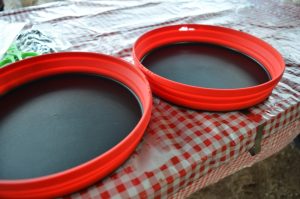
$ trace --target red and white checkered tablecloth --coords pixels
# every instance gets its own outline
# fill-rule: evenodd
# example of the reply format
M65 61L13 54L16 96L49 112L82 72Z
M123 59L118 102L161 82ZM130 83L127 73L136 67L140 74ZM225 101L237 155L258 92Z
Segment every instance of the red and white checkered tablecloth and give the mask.
M184 187L190 184L214 169L233 161L250 149L254 144L258 126L264 123L265 127L263 136L264 140L281 130L300 120L300 6L295 4L291 1L235 0L221 1L213 0L205 1L181 0L176 1L158 0L134 0L126 1L116 0L112 1L106 0L92 1L76 0L69 0L0 13L0 20L11 22L27 22L25 29L38 29L60 41L56 49L66 51L90 51L103 53L121 57L131 62L131 48L136 39L143 33L151 29L165 25L187 23L212 24L234 28L254 35L268 42L281 52L285 59L287 67L282 80L265 102L249 109L241 111L222 113L197 111L175 106L155 96L152 119L141 143L129 159L120 167L110 175L91 186L64 198L165 198L171 196Z
M173 199L177 199L184 198L196 191L207 186L217 182L222 179L244 168L249 167L256 163L265 159L278 152L288 145L288 144L292 142L295 137L300 131L300 121L298 120L287 126L282 128L277 132L269 136L268 139L264 139L261 144L262 148L260 153L252 157L249 152L245 152L241 154L238 158L213 170L209 173L190 182L189 182L187 186L181 189L170 197Z

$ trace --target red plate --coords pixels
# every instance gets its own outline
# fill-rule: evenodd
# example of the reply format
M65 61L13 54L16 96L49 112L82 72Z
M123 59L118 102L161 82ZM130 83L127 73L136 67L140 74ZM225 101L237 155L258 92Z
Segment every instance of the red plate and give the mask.
M265 42L257 38L246 33L227 28L215 26L191 24L184 24L159 28L148 32L141 36L136 42L133 48L133 56L135 64L142 70L147 77L150 83L152 89L155 94L167 100L176 104L196 109L214 111L228 111L242 109L250 107L263 101L268 97L281 78L285 69L285 65L282 57L275 49ZM184 42L192 42L203 43L211 45L216 45L233 50L249 57L263 65L271 77L270 81L253 86L238 88L218 88L192 85L173 80L150 70L141 63L144 57L155 50L171 44L176 45ZM186 69L183 69L195 74L195 71L189 69L187 64L184 62ZM170 73L174 73L172 66L165 66Z
M0 117L0 163L0 198L50 198L64 195L80 189L100 179L110 173L126 160L138 144L146 128L151 116L152 99L150 87L143 73L125 61L110 56L93 53L70 52L45 55L27 59L13 64L1 70L0 77L0 106L1 110ZM122 126L126 127L123 132ZM130 114L125 116L121 114Z

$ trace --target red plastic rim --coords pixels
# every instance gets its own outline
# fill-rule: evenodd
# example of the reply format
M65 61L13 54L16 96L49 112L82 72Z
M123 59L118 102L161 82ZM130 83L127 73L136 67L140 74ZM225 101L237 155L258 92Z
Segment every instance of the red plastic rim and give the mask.
M285 67L284 60L277 50L262 40L246 33L223 27L193 24L184 24L178 25L168 26L152 30L146 33L139 38L134 45L133 50L133 57L135 64L144 72L150 83L153 92L157 95L167 100L176 104L196 109L214 111L226 111L237 110L247 108L264 101L271 93L282 77ZM253 58L265 66L271 76L271 80L263 84L251 87L232 89L221 89L207 88L188 85L173 81L160 76L147 69L140 61L149 51L161 46L173 43L184 42L184 41L195 42L202 42L215 44L231 48L243 53Z
M100 75L112 78L122 83L130 88L137 96L140 100L143 110L143 115L138 123L128 136L113 148L101 155L85 163L65 171L50 175L36 178L17 180L0 180L0 198L50 198L63 195L80 189L98 180L108 174L115 169L128 158L139 142L150 120L152 104L152 97L150 87L146 78L142 72L123 60L109 56L95 53L73 52L57 53L30 58L13 64L5 68L1 69L0 78L0 94L4 94L8 91L25 83L48 76L59 74L72 73L84 73Z

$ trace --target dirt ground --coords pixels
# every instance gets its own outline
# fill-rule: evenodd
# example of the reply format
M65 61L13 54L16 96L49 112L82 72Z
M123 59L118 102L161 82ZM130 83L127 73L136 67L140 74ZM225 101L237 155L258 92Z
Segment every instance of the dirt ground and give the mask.
M228 199L226 198L235 199L300 199L300 149L295 148L291 143L290 145L280 152L265 160L256 164L249 168L244 169L224 179L217 183L199 191L191 195L188 199Z

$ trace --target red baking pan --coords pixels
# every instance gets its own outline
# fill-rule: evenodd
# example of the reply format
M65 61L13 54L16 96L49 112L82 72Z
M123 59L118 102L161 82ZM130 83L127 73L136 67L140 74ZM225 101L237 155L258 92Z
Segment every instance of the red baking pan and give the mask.
M265 100L270 94L281 78L285 69L285 65L282 57L275 49L265 42L251 35L235 30L223 27L205 25L187 24L164 27L149 31L140 37L133 46L133 56L135 64L142 70L149 80L152 89L155 94L175 104L196 109L214 111L229 111L243 109L253 106Z
M8 66L0 70L0 106L1 110L0 117L0 198L51 198L64 195L80 189L104 177L123 163L133 151L141 139L149 121L151 113L152 99L150 87L146 78L142 72L130 64L120 59L105 55L93 53L73 52L44 55L27 59Z

